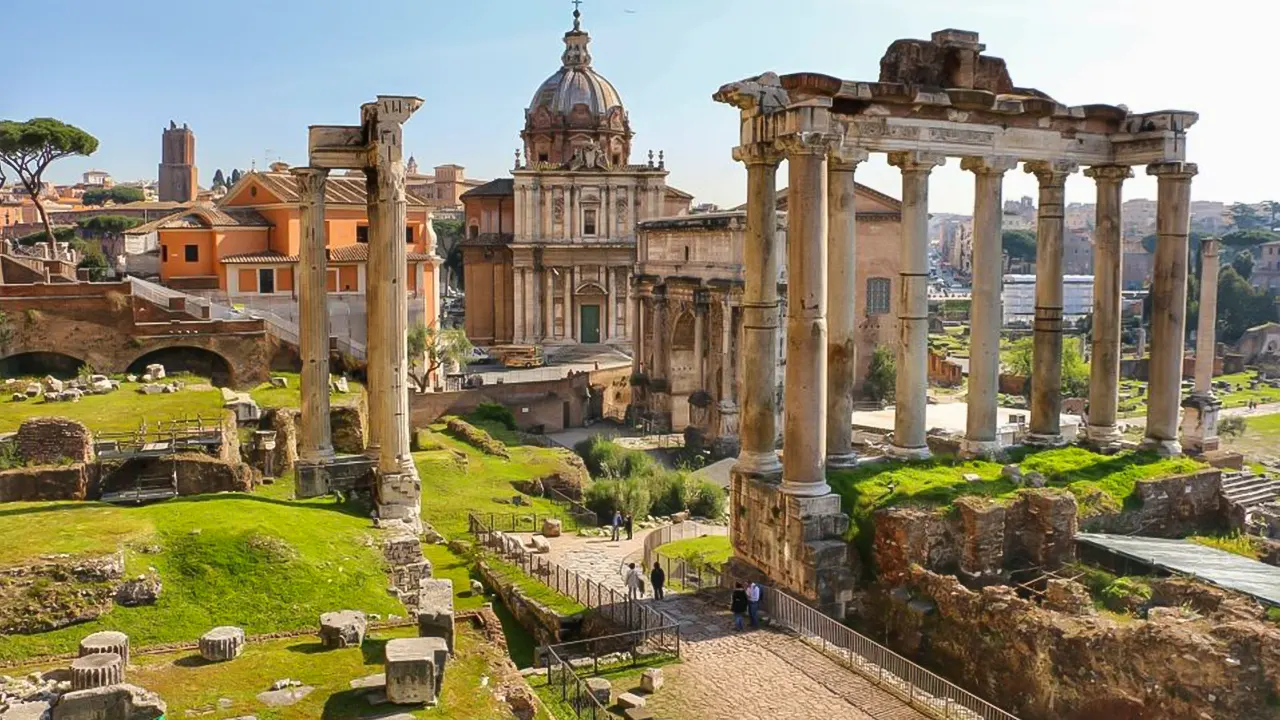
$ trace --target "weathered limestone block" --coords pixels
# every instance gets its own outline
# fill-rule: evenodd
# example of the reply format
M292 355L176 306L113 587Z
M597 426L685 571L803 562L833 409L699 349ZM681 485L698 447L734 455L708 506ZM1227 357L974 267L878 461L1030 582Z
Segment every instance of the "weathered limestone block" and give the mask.
M133 685L122 683L103 687L74 691L62 695L53 707L52 720L158 720L164 717L167 709L166 704L155 694Z
M610 681L604 678L588 678L586 682L589 694L598 702L603 706L607 708L612 704L612 687Z
M437 637L403 638L390 640L385 646L385 662L386 696L390 702L398 704L414 704L435 702L442 681L448 648L444 640Z
M241 628L230 626L220 626L214 628L203 635L199 640L199 649L201 657L207 661L214 662L228 661L237 657L241 654L245 641L245 633Z
M664 683L663 672L661 668L648 668L642 672L640 680L641 689L647 693L653 693L661 689Z
M647 702L643 696L633 693L623 693L618 696L617 701L622 708L643 708Z
M1079 615L1094 614L1092 599L1087 589L1080 583L1068 580L1055 578L1047 581L1043 606L1048 609Z
M288 382L288 378L281 376L274 376L270 378L270 386L277 388L287 388L289 384Z
M550 552L550 544L546 538L538 535L534 535L529 539L535 553L544 554Z
M161 364L148 364L145 369L146 374L149 374L154 380L164 379L166 375L165 367Z
M323 645L327 648L335 648L358 647L362 644L367 628L367 621L364 613L357 611L346 610L321 614L319 635Z
M124 680L124 670L121 656L115 653L107 653L97 653L76 658L70 665L71 685L73 690L81 690L117 684Z
M152 575L140 575L123 583L118 589L116 595L116 603L122 606L129 607L144 605L154 605L162 591L163 586L158 576Z
M545 518L542 527L542 535L548 538L555 537L559 537L562 533L562 524L561 520L553 518Z
M113 631L101 631L92 634L82 639L79 645L79 656L83 657L88 655L102 653L114 653L119 655L124 666L129 665L129 641L128 636L121 632Z
M298 459L297 444L297 431L298 414L297 410L272 408L265 411L258 427L265 431L274 431L276 435L275 447L271 452L270 465L276 476L281 476L293 469Z
M449 651L454 652L454 621L455 617L452 581L445 579L426 579L421 582L417 612L418 633L420 637L437 637L444 640Z
M331 441L335 451L339 453L354 454L362 454L366 448L368 419L366 410L363 403L349 405L334 405L330 410Z

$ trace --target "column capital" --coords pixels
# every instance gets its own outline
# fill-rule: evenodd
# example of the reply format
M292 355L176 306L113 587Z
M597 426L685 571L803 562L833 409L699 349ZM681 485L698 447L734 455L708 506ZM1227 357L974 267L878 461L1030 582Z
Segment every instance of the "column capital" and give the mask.
M1084 176L1091 178L1100 183L1105 182L1114 182L1118 183L1133 177L1132 169L1128 166L1120 165L1097 165L1089 167L1083 171Z
M833 133L803 131L782 136L778 138L777 144L787 156L796 155L818 155L825 156L838 148L841 141L841 136Z
M1182 180L1189 180L1199 172L1196 164L1184 162L1163 162L1149 164L1146 170L1147 174L1161 179L1166 178Z
M904 173L913 172L929 173L933 168L945 165L946 158L943 154L920 151L898 151L888 153L888 161L890 165L901 169Z
M1219 255L1219 250L1220 240L1216 237L1207 237L1201 239L1201 252L1203 257L1215 257Z
M829 170L853 172L859 163L864 162L869 158L869 152L863 148L838 145L832 149L828 156L829 162Z
M1002 175L1006 172L1015 168L1019 162L1017 158L1012 156L974 156L961 158L961 169L980 175Z
M735 161L741 162L748 166L757 165L763 165L775 167L784 159L785 153L773 142L760 142L741 145L734 147L732 151L732 156Z
M314 199L323 199L325 185L329 170L325 168L305 167L293 167L290 171L294 178L303 203Z
M1033 161L1024 163L1024 171L1037 177L1041 187L1060 187L1064 186L1066 178L1078 170L1078 164L1070 161L1057 160L1053 161Z

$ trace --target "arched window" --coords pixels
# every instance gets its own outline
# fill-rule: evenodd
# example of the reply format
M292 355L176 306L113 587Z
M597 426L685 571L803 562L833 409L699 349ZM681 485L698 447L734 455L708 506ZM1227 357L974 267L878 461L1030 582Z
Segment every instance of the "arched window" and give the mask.
M677 320L674 327L672 338L672 349L677 351L682 350L692 350L695 346L695 321L692 313L684 312Z
M877 277L867 279L866 314L887 314L890 310L890 294L891 284L889 278Z
M479 232L479 228L478 224L473 224L469 226L469 238L474 239L478 237Z

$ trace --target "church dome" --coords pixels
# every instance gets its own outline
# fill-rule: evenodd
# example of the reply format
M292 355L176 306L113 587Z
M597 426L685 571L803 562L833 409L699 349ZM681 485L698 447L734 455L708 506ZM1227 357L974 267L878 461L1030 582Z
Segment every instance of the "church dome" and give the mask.
M526 121L522 137L525 141L526 158L531 162L562 165L570 162L575 151L588 144L602 152L605 165L613 167L625 165L629 160L631 132L626 112L617 89L591 66L590 35L582 29L580 12L575 9L572 29L565 33L561 67L541 84L534 94L526 111Z

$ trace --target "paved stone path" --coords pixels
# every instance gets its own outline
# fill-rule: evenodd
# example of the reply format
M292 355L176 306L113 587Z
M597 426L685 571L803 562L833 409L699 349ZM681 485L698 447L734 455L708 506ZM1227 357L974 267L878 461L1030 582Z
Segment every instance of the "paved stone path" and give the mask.
M669 595L664 602L645 601L680 624L682 641L682 662L664 668L665 686L650 698L646 707L660 717L695 720L925 720L925 716L788 633L765 629L734 633L726 596ZM624 562L639 562L645 532L637 533L632 541L613 542L605 538L585 538L568 535L551 540L553 561L611 587L623 589L621 570ZM631 688L614 688L619 693Z

